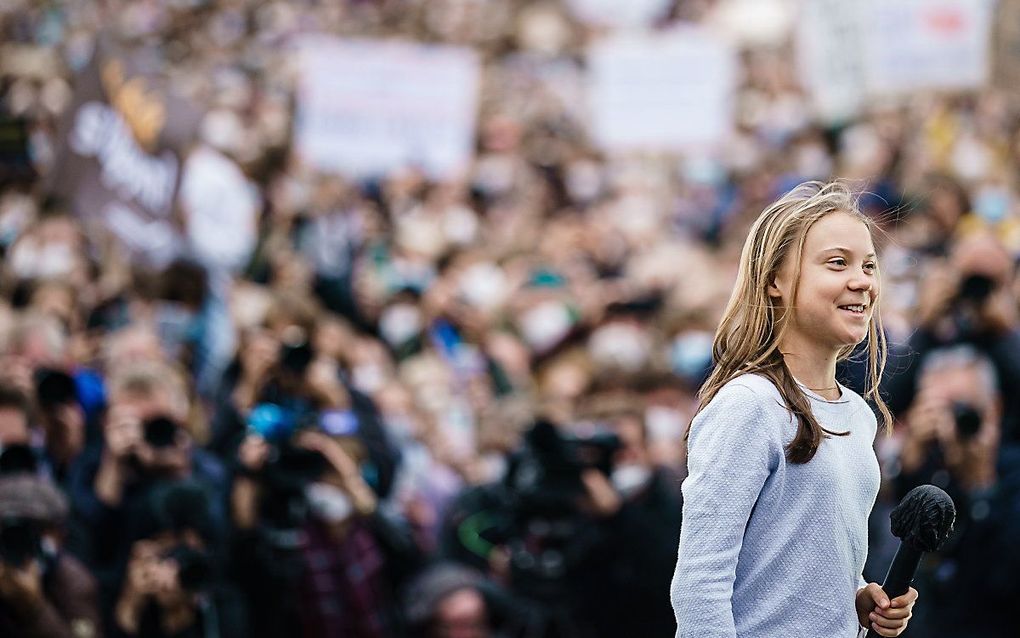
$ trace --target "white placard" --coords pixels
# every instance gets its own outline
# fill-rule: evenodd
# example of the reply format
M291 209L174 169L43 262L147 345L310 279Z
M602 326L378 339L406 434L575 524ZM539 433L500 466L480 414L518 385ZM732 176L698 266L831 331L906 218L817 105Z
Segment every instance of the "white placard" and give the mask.
M435 178L449 177L464 169L473 155L480 66L476 53L467 48L372 40L347 40L317 37L302 42L293 144L300 159L316 169L344 174L356 178L377 176L409 166L419 167Z
M874 95L897 94L929 89L974 89L984 85L989 77L990 31L993 0L871 0L864 32L864 61L865 79L869 92Z
M610 150L648 150L671 151L710 146L722 142L731 130L736 62L734 50L713 33L703 28L686 26L655 34L616 36L596 43L589 50L589 100L592 116L592 132L599 144Z
M666 17L673 4L673 0L567 0L566 3L571 13L580 20L588 24L622 28L646 27L652 25L655 21Z
M857 115L866 101L862 31L864 14L859 3L842 0L806 0L797 21L796 36L797 67L802 85L809 91L814 112L820 119L831 122L849 119Z
M180 191L180 203L186 215L186 232L190 246L197 258L207 265L228 268L241 267L250 256L257 240L257 219L261 204L256 188L245 176L233 161L209 147L200 146L190 154L185 164Z

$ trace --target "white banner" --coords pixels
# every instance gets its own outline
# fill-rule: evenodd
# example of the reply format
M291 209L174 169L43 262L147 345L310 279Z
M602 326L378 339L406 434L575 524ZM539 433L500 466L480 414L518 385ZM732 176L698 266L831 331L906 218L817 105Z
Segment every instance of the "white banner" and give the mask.
M359 178L376 176L409 166L419 167L435 178L449 177L464 169L472 157L479 85L479 62L475 53L467 48L369 40L346 40L318 37L305 41L300 51L300 72L293 144L300 159L315 168Z
M736 59L733 49L708 30L696 27L680 27L665 32L616 36L596 43L588 52L589 74L589 99L592 116L592 132L598 143L609 150L628 150L635 149L668 151L710 146L723 141L731 129L736 78Z
M877 95L902 93L930 89L972 89L982 87L989 77L990 29L993 0L872 0L864 32L864 53L865 81L871 93Z
M801 83L810 94L814 111L824 121L838 121L855 117L865 102L864 87L864 62L862 49L863 12L859 3L842 0L806 0L797 23L796 36L797 64Z
M802 84L810 91L816 114L824 120L838 120L853 117L869 99L893 96L924 90L962 90L979 88L987 83L990 70L990 30L994 0L861 0L857 2L834 0L805 0L798 20L797 37L797 59Z

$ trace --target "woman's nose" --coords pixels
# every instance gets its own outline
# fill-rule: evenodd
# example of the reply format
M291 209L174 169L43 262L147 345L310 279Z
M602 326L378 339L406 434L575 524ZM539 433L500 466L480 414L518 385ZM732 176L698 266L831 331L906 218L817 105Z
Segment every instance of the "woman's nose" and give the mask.
M872 279L866 276L862 275L851 277L848 283L848 288L857 291L870 291L872 288L874 283Z

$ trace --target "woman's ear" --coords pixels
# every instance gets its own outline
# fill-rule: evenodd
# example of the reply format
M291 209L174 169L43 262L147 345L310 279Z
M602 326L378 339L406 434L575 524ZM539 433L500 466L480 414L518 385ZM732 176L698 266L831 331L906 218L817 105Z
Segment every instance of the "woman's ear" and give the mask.
M767 285L767 292L769 296L775 299L779 299L782 298L782 293L776 284L774 279Z

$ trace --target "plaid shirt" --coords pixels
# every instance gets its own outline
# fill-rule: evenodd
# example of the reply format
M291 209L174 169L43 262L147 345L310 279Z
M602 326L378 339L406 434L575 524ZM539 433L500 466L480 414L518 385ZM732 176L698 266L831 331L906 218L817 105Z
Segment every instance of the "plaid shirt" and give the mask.
M384 569L384 557L373 535L362 521L355 519L340 542L330 537L328 530L316 521L306 526L307 542L302 550L302 557L305 569L300 584L300 612L305 638L381 638L391 635L386 611L388 606Z

